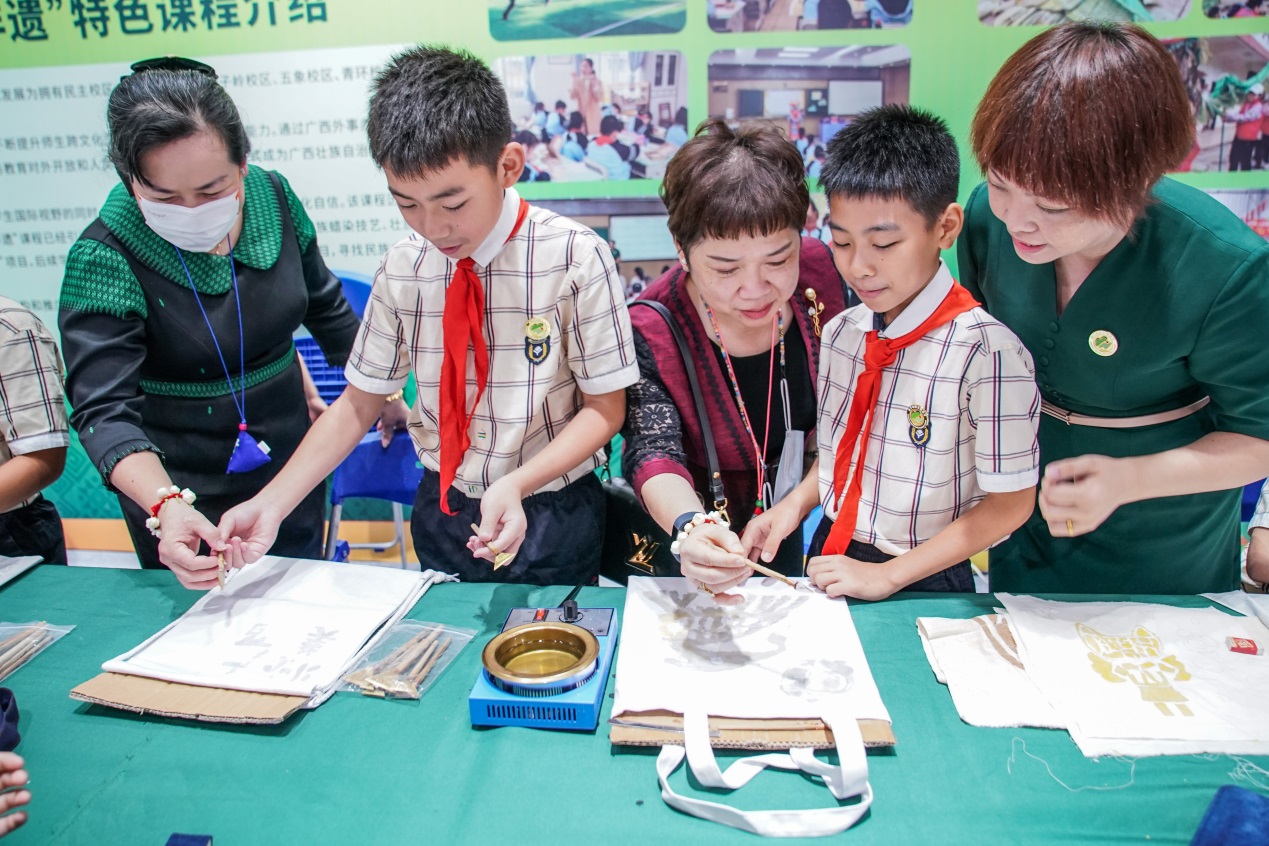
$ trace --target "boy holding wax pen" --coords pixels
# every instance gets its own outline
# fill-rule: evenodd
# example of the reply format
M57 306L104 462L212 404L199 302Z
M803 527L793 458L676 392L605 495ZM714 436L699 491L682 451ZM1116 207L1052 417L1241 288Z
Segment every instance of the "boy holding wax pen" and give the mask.
M422 565L470 580L572 585L597 576L604 529L604 498L594 471L604 462L603 450L625 418L625 388L639 377L620 277L605 241L580 224L525 203L513 189L524 166L524 149L510 139L513 129L503 85L486 65L468 52L423 46L397 55L375 81L367 124L370 148L406 221L419 236L395 244L383 259L347 369L348 389L318 420L284 470L254 498L227 513L219 526L232 567L254 561L269 549L281 518L346 457L413 369L419 389L408 427L424 471L411 518L414 543Z
M940 251L952 248L964 220L957 198L959 162L956 144L939 117L907 106L884 106L865 113L831 139L820 183L829 199L833 257L840 274L863 303L832 319L824 329L819 378L819 488L825 516L812 541L806 574L831 595L879 600L899 590L974 591L968 557L999 542L1028 518L1034 506L1039 463L1036 433L1040 406L1031 357L1016 336L984 311L941 262Z

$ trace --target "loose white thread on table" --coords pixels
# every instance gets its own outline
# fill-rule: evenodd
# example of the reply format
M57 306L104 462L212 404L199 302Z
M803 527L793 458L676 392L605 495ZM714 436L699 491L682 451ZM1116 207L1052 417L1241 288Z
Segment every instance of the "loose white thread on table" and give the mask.
M1012 740L1010 756L1006 763L1007 771L1012 775L1013 767L1017 759L1017 754L1019 750L1028 757L1043 764L1050 777L1061 786L1073 794L1084 791L1110 791L1126 789L1133 786L1135 782L1136 759L1112 756L1111 760L1130 764L1129 779L1126 783L1119 785L1091 785L1079 787L1072 787L1057 776L1048 762L1044 759L1030 752L1026 747L1026 742L1022 738L1014 736Z
M1236 766L1229 774L1230 779L1236 782L1244 783L1257 790L1269 792L1269 771L1242 757L1229 756Z

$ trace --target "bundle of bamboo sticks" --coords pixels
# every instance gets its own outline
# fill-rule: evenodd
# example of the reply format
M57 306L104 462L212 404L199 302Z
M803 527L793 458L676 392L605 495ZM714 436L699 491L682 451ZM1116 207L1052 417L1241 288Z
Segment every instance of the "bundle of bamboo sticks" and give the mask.
M364 695L381 697L418 699L420 688L450 644L451 638L439 639L443 629L439 627L422 631L375 664L355 671L345 677L345 681L359 687Z
M23 665L56 638L47 623L42 621L17 632L0 642L0 681L5 678Z

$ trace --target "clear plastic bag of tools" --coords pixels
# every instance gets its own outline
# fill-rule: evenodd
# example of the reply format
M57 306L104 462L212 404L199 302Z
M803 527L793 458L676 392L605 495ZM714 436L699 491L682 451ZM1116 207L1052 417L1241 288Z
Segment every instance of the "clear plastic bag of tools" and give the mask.
M360 692L364 695L382 698L417 699L424 694L463 648L477 634L474 630L415 620L402 620L390 629L363 658L361 662L343 677L339 690Z
M20 668L50 645L73 630L74 626L58 626L41 621L22 623L0 622L0 682Z

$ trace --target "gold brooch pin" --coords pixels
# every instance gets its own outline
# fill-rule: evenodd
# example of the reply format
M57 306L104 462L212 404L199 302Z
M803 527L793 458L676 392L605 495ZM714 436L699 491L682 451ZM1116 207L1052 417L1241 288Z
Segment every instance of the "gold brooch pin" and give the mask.
M807 287L804 292L804 296L810 303L808 310L808 315L812 321L814 334L817 338L821 337L822 330L820 320L820 314L824 311L825 307L824 303L819 301L816 292L813 288Z

